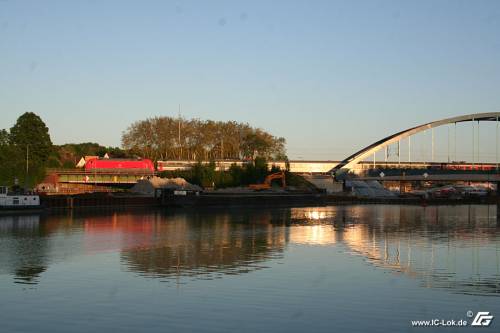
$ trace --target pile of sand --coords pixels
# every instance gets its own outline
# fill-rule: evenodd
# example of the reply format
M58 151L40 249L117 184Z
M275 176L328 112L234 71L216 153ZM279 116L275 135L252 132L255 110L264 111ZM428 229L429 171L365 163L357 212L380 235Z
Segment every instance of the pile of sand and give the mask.
M199 186L191 184L182 178L169 178L151 177L153 178L140 180L131 188L131 192L136 193L150 195L154 195L156 189L161 188L166 189L181 190L196 191L200 191L203 189Z

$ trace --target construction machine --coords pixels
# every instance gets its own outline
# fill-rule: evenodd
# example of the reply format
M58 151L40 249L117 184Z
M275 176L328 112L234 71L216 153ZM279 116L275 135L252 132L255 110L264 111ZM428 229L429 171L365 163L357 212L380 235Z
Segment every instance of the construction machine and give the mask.
M281 179L282 188L286 187L285 173L284 171L280 171L269 175L267 176L262 184L251 184L250 183L249 188L255 190L263 190L270 189L272 184L271 184L273 180L277 179Z

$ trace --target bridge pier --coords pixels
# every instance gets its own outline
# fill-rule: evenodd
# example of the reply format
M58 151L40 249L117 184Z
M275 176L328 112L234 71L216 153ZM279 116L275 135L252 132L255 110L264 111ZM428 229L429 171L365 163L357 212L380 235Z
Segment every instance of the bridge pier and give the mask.
M497 198L496 213L496 226L499 227L500 227L500 201L499 203Z

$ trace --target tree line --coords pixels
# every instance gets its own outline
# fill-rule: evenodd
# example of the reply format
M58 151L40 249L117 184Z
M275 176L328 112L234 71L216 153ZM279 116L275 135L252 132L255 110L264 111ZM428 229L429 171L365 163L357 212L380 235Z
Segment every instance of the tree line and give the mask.
M134 153L153 160L204 160L227 159L253 159L260 157L270 160L279 160L286 159L285 139L281 137L276 137L261 129L252 127L246 123L240 123L233 121L219 121L178 118L162 116L134 122L122 133L122 146Z
M196 160L235 159L250 159L258 162L242 169L233 166L230 173L216 173L210 168L195 167L193 172L184 175L198 183L203 184L214 182L222 186L233 185L258 181L267 173L263 171L263 164L256 161L271 160L286 160L285 138L276 137L261 129L252 127L245 123L192 119L165 117L156 117L133 123L122 135L123 149L118 147L106 147L92 142L72 144L54 145L51 140L48 127L39 116L31 112L26 112L20 116L11 128L0 130L0 185L17 185L32 187L44 179L47 168L73 168L81 157L89 155L103 156L106 152L113 158L125 158L142 157L154 160L181 159Z
M133 158L128 151L123 150L118 147L103 146L97 143L89 142L83 143L70 143L54 146L54 152L48 162L48 168L75 168L75 166L82 157L89 156L98 156L103 157L106 153L112 158Z
M107 147L94 143L81 143L75 144L53 145L50 136L48 127L39 116L31 112L26 112L18 118L16 122L9 130L5 129L0 130L0 185L17 185L21 187L33 187L45 178L47 168L62 168L73 169L81 157L91 155L102 156L107 153L114 158L127 157L132 157L128 152L116 147Z

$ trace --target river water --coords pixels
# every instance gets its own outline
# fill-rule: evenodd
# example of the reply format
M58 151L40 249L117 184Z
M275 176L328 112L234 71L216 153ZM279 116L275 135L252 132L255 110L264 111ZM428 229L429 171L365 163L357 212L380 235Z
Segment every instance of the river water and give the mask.
M489 327L481 327L480 331L500 332L500 223L495 205L442 206L352 205L346 206L283 208L186 209L77 212L46 215L0 216L0 332L355 332L478 331L476 327L449 327L412 328L411 320L467 320L469 324L480 310L495 316Z

